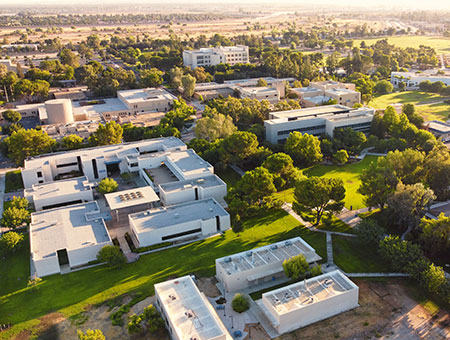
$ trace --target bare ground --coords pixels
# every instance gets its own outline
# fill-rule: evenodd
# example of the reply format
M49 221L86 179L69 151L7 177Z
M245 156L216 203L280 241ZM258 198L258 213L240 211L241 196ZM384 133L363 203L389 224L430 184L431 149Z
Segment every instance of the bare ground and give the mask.
M447 311L443 310L433 316L410 296L409 292L402 279L393 279L378 281L355 279L355 283L359 286L359 301L360 307L350 311L279 337L277 340L363 339L368 340L383 339L416 340L422 339L435 340L450 339L450 316ZM167 332L156 335L152 337L146 333L130 336L127 332L126 327L113 326L109 317L119 306L115 306L112 310L105 304L97 307L92 307L84 313L84 323L76 325L59 313L51 313L41 318L41 322L36 332L39 340L77 340L76 329L101 329L108 340L130 339L169 340ZM208 296L213 297L221 295L216 286L216 278L199 278L198 283L199 288ZM251 339L264 340L270 340L259 324L246 324L246 332L251 326ZM132 307L128 315L142 313L143 309L154 302L153 296L140 302ZM27 340L31 338L32 332L24 331L13 340ZM126 297L121 301L122 305L130 301L130 297ZM127 316L123 316L125 322Z

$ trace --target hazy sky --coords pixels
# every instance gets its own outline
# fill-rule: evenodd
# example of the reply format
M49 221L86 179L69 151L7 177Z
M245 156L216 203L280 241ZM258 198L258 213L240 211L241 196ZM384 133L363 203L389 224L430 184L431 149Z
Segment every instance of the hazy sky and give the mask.
M334 7L339 6L375 7L385 7L389 8L393 7L409 9L441 9L450 11L450 0L373 0L341 0L337 1L329 0L277 0L276 4L295 5L322 5L329 4ZM99 5L106 4L129 4L134 3L153 4L162 4L161 0L97 0L93 3L92 0L1 0L0 5L14 5L16 6L34 4L32 5L43 5L52 4L63 5L65 4L73 6L78 3L79 4ZM273 0L186 0L166 0L162 3L197 4L212 4L219 3L223 5L225 3L246 5L244 4L255 4L262 3L274 5Z

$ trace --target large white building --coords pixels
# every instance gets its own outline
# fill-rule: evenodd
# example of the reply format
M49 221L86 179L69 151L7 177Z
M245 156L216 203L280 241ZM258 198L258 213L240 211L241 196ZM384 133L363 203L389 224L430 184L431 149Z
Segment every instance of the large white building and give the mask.
M407 72L391 72L391 83L395 86L399 86L399 84L403 82L406 86L406 89L412 90L419 89L419 84L424 81L437 82L443 82L446 86L450 85L450 70L425 70L427 71Z
M352 309L358 307L358 300L359 288L341 272L337 270L325 274L292 284L285 287L273 290L262 295L262 299L257 301L258 304L279 334L286 333Z
M236 46L222 46L210 48L201 48L197 50L187 50L183 51L183 59L184 65L192 68L214 66L222 63L232 65L239 63L249 63L249 51L248 46L238 45Z
M230 216L216 200L211 198L207 199L183 203L170 206L161 207L129 215L129 222L131 235L137 247L143 247L164 242L170 242L194 238L194 237L211 235L222 232L230 228Z
M85 176L91 181L98 181L108 176L108 173L121 172L119 173L132 172L138 172L140 169L137 158L146 155L150 157L158 157L158 155L163 154L167 157L168 153L187 149L186 145L180 140L174 137L168 137L166 138L158 138L136 142L90 148L81 149L68 152L61 152L42 155L25 160L22 172L22 176L25 188L31 188L33 184L38 184L50 182L67 177L74 177L74 175Z
M193 279L189 276L182 277L156 284L155 289L156 305L165 321L168 330L172 339L177 340L231 340L233 339L204 294L200 292Z
M354 109L339 105L328 105L295 110L275 112L270 113L269 120L264 121L266 135L266 139L273 144L282 143L288 138L290 133L296 131L316 135L321 135L326 134L332 137L335 128L345 128L349 127L357 131L367 133L370 131L371 123L375 114L375 110L371 108L362 108Z
M30 241L31 257L37 276L41 277L61 272L79 266L86 264L95 259L100 249L106 245L112 245L111 239L101 214L97 203L94 201L70 206L37 212L31 214L30 233Z
M88 202L93 200L93 194L91 186L86 177L78 177L65 180L40 184L33 184L31 188L24 190L24 195L30 203L34 204L36 211L50 209L81 203Z
M292 257L299 255L304 255L308 263L313 263L321 260L321 258L309 244L299 237L291 239L243 252L221 258L216 259L216 277L228 292L236 291L285 277L284 269L282 265L283 261Z
M190 180L178 181L162 184L159 185L159 193L162 204L166 205L170 205L209 198L213 198L224 206L224 197L227 193L227 184L216 175L211 175L206 177Z
M298 96L303 107L313 107L322 105L331 100L335 100L337 104L351 107L356 104L361 102L361 93L355 90L355 84L347 83L342 83L335 81L321 81L319 82L311 82L308 87L290 89L290 92Z

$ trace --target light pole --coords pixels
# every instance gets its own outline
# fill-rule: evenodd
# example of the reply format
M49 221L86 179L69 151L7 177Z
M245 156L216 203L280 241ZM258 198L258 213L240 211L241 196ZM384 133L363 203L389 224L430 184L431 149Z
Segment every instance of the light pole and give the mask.
M231 318L231 321L232 327L230 328L234 329L233 318L233 316L232 315L228 316Z

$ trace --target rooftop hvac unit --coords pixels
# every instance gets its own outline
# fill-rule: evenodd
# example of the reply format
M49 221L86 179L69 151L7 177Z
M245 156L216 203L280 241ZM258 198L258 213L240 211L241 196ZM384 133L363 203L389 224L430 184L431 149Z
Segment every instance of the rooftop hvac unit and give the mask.
M253 251L250 251L246 253L247 257L251 257L253 253L251 252Z
M175 218L179 218L179 213L175 213L174 216Z
M285 246L291 246L292 245L291 240L290 242L289 240L285 242Z
M276 244L271 246L271 250L276 250L278 247Z
M225 263L230 263L232 261L231 257L226 257L224 260Z
M204 183L204 179L202 178L200 179L199 180L198 178L197 183Z

